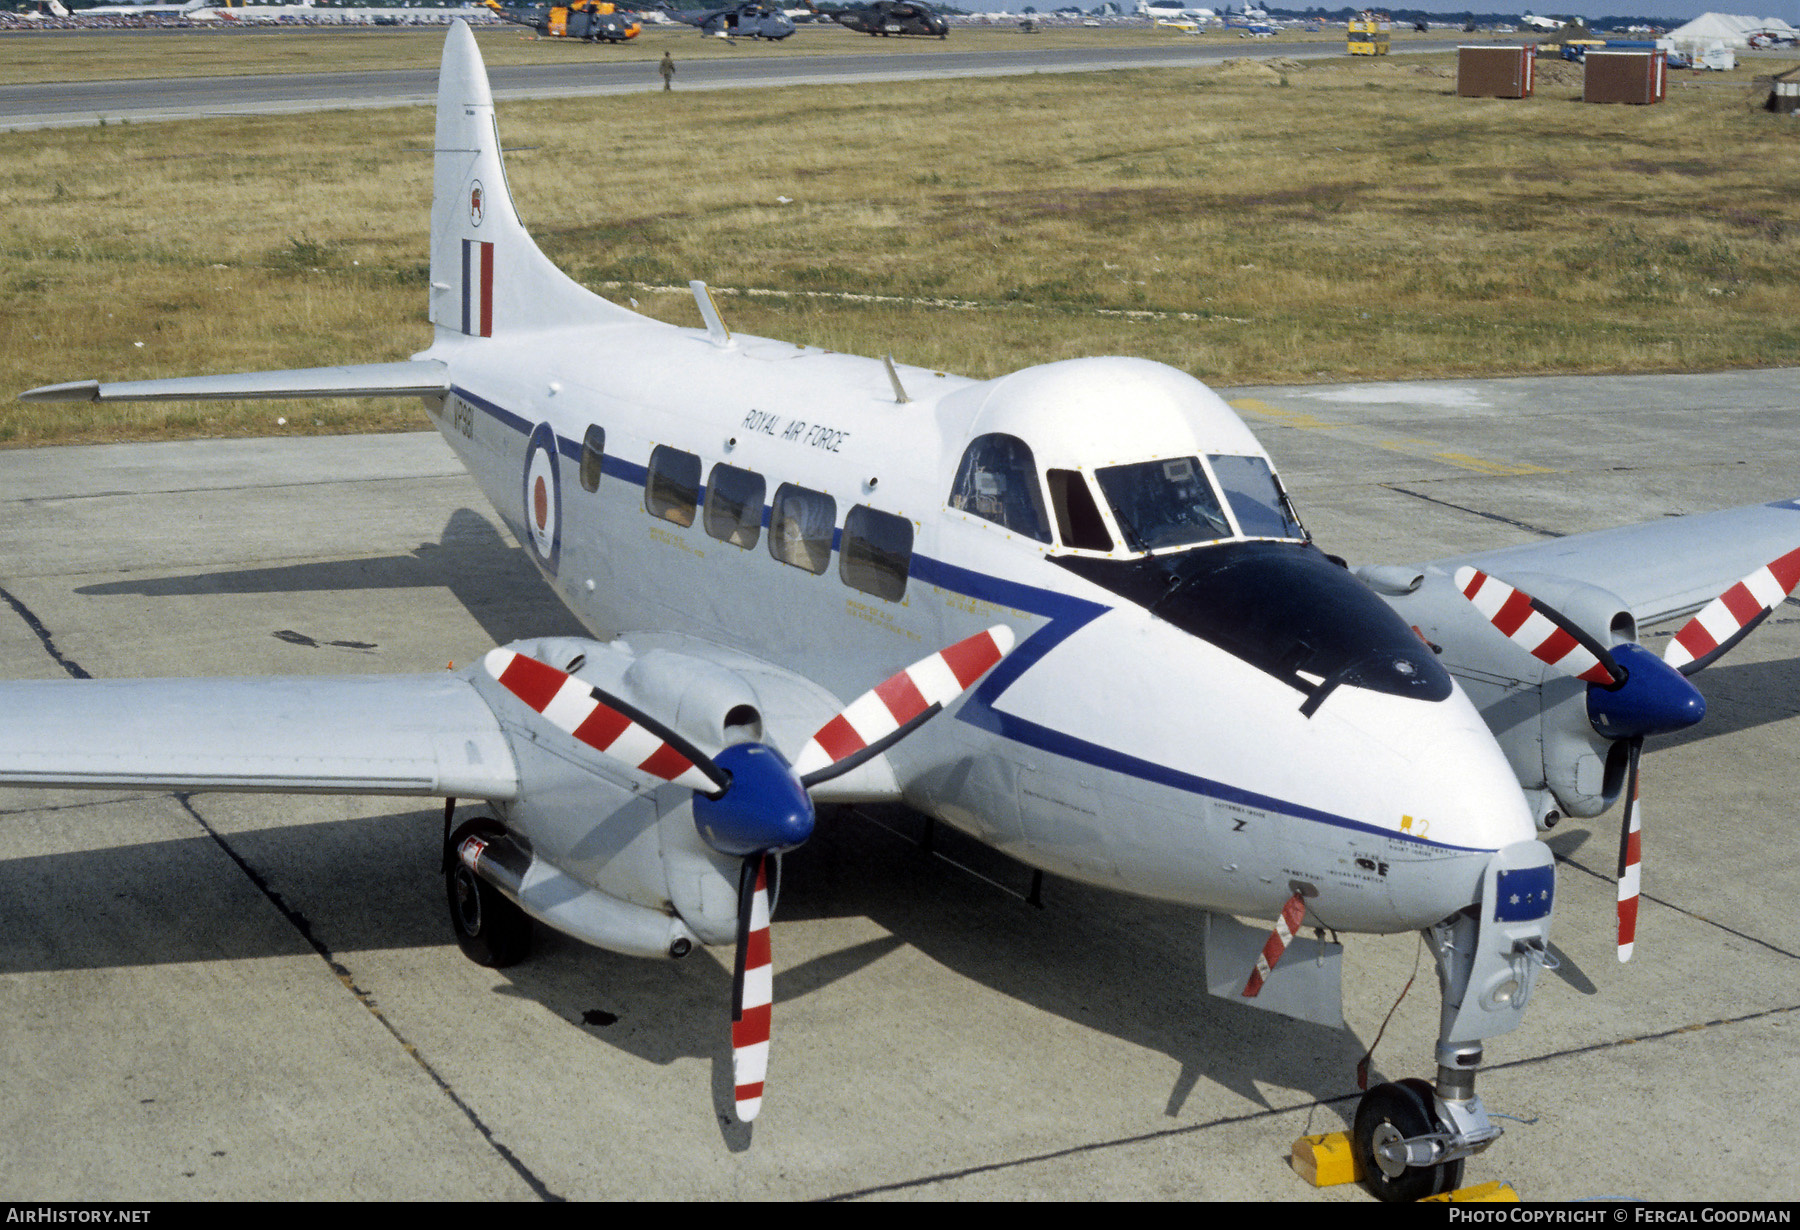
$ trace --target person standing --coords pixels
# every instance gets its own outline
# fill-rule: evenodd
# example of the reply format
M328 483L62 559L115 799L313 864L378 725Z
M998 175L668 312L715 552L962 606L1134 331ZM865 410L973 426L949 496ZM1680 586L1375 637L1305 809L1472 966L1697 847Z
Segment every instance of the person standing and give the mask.
M675 68L670 51L665 51L660 64L659 69L663 82L664 91L670 91L672 87L672 79L675 73Z

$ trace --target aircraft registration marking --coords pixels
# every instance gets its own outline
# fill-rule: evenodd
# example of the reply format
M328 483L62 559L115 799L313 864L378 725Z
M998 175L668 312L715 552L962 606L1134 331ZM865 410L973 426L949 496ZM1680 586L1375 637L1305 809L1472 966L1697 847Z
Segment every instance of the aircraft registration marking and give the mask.
M474 411L472 406L462 398L453 396L450 400L451 422L453 429L466 438L474 439Z

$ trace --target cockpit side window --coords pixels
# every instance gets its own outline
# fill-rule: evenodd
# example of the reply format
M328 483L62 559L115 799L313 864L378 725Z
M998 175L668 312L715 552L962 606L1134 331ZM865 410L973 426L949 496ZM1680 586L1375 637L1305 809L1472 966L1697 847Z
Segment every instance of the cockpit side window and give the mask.
M975 438L964 452L949 501L951 507L996 523L1011 531L1045 543L1053 541L1031 450L1020 438L1001 433L992 433Z
M1230 538L1233 532L1222 506L1197 457L1166 459L1098 469L1095 475L1131 550L1147 551Z
M1304 539L1308 536L1299 521L1285 492L1265 460L1256 456L1212 455L1208 459L1245 537Z
M1112 551L1113 541L1084 477L1077 471L1051 468L1046 475L1058 529L1063 545L1070 548L1103 551Z

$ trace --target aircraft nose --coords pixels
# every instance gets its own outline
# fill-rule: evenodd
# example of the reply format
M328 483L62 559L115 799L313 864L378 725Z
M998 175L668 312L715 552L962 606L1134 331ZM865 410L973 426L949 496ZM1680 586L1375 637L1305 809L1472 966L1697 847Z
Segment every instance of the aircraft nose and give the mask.
M1365 797L1385 800L1387 825L1399 836L1463 850L1491 851L1535 836L1535 825L1510 764L1473 706L1460 691L1441 702L1427 703L1363 694L1355 698L1356 712L1345 711L1366 746L1351 763Z
M1497 850L1537 840L1536 825L1512 768L1472 705L1460 691L1442 702L1428 703L1360 694L1340 713L1355 724L1360 741L1346 744L1344 791L1370 800L1364 820L1386 832L1363 849L1356 838L1350 842L1365 863L1372 863L1380 877L1379 891L1370 895L1349 884L1351 902L1338 902L1338 909L1364 909L1363 926L1380 931L1413 930L1457 913L1481 900L1482 876Z

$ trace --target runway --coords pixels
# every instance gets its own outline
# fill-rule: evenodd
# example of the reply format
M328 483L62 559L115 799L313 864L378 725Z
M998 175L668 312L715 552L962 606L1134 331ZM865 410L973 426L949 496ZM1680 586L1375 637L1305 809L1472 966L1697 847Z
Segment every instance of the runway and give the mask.
M19 129L228 116L431 104L436 98L436 63L407 71L194 78L64 84L0 86L0 128ZM683 91L921 79L1095 71L1202 64L1236 56L1313 58L1342 55L1336 44L1254 44L1238 46L1183 45L1111 49L1101 53L1079 49L1036 51L928 51L783 57L777 49L747 49L743 60L682 59L677 83ZM499 100L582 97L660 90L656 61L583 59L565 64L490 68L493 95Z
M769 1095L753 1133L729 1123L728 952L659 963L616 957L542 932L536 957L502 973L472 966L451 941L438 865L439 809L385 801L36 791L0 794L0 1046L0 1167L9 1200L838 1198L1367 1200L1359 1188L1309 1189L1283 1161L1295 1136L1339 1128L1355 1107L1355 1065L1415 969L1416 938L1348 938L1345 1033L1288 1022L1204 994L1198 913L1049 880L1041 911L1013 896L1023 874L955 846L983 880L869 821L846 817L793 857L774 930L776 1013ZM1490 1042L1480 1091L1508 1134L1469 1164L1467 1182L1509 1179L1525 1199L1800 1200L1789 1142L1800 1134L1800 951L1787 929L1800 883L1791 815L1800 742L1800 606L1790 602L1727 660L1698 677L1711 711L1702 737L1653 741L1646 759L1645 900L1635 961L1616 964L1612 936L1615 814L1558 828L1557 974L1545 976L1521 1030ZM8 677L437 672L514 637L575 630L435 435L409 434L0 451L0 673ZM1791 441L1800 372L1768 371L1695 376L1560 378L1226 390L1270 450L1320 545L1355 562L1403 562L1800 493ZM1438 998L1427 956L1375 1055L1386 1076L1430 1075Z

